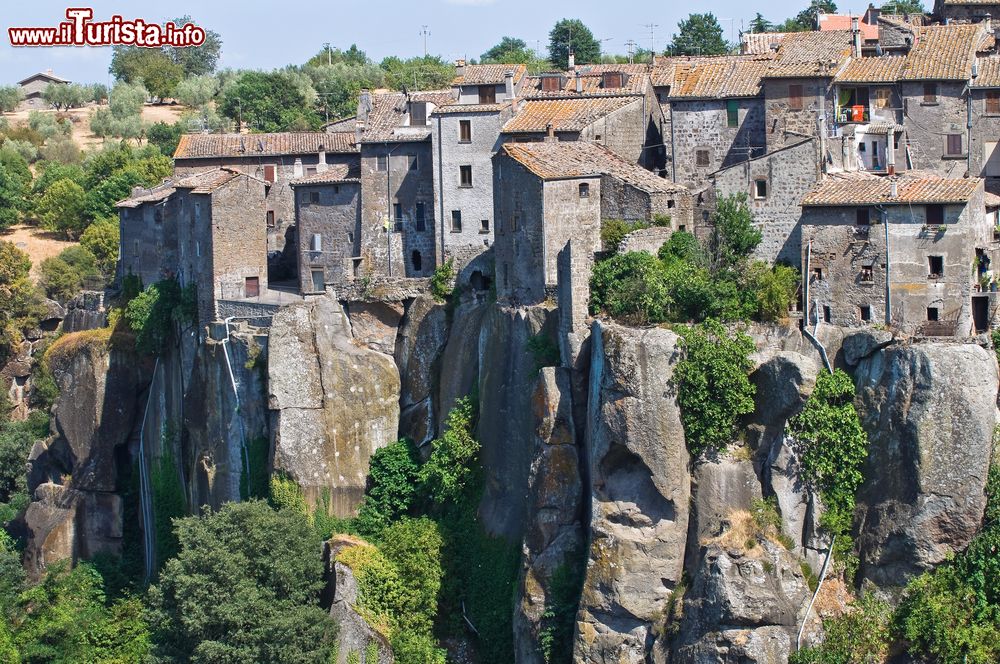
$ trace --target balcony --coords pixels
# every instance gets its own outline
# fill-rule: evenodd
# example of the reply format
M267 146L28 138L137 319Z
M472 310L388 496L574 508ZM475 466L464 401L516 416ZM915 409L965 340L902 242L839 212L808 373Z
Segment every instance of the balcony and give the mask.
M837 107L835 115L837 123L841 124L856 123L867 123L871 121L871 111L867 106L861 105L852 105L850 106Z

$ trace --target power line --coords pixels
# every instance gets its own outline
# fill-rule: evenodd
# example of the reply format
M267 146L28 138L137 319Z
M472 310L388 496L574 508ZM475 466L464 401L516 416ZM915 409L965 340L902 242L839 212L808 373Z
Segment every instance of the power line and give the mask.
M655 28L659 27L658 24L650 23L651 24L646 24L642 27L649 29L650 33L651 53L651 57L655 62Z

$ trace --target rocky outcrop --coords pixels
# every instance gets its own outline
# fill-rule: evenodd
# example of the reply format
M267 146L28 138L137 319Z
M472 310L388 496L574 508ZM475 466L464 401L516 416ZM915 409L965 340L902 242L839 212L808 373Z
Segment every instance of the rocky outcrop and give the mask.
M393 355L396 343L397 333L403 320L404 310L403 302L380 302L352 301L344 304L344 309L348 316L352 329L352 337L370 349L389 355Z
M553 577L561 566L572 574L582 564L583 540L580 519L582 487L572 410L569 370L548 367L541 370L532 395L532 419L535 429L534 454L529 473L528 522L522 548L522 567L518 587L518 601L514 614L514 639L517 663L541 664L540 633L546 626L544 613L553 606L552 587Z
M437 416L437 431L441 430L445 419L457 400L468 395L476 388L479 378L479 348L480 332L484 316L489 309L489 305L472 302L462 302L455 310L448 334L447 342L443 350L440 363Z
M365 544L349 536L338 535L324 544L323 553L326 583L321 603L324 608L328 607L331 618L338 627L336 657L330 664L348 664L353 661L363 664L392 664L395 660L388 640L368 623L356 610L358 595L357 581L351 568L337 560L338 553L346 548ZM373 659L367 656L374 649L377 653L377 658Z
M107 323L107 312L105 308L103 291L82 291L67 303L65 309L65 316L62 323L64 332L70 332L90 330L104 327Z
M679 356L676 334L664 329L637 330L598 322L593 325L591 337L590 393L587 425L591 513L587 570L577 621L574 661L601 662L646 662L655 637L654 628L663 618L671 595L681 578L688 527L690 488L687 450L671 379Z
M400 437L409 437L420 446L432 440L437 434L436 418L437 402L435 393L440 369L440 357L448 337L448 323L445 308L428 296L421 296L411 301L407 307L395 344L394 356L400 372L401 385L400 398Z
M866 480L859 492L857 521L862 577L882 586L900 586L913 576L945 560L951 554L965 548L981 524L985 503L984 489L990 460L996 409L998 370L993 353L972 343L936 342L890 346L862 360L857 369L859 415L869 436L870 450L864 473Z
M365 490L370 456L376 450L395 440L398 431L400 378L392 357L369 349L352 337L350 324L339 303L329 296L280 309L274 316L270 332L268 362L268 383L274 470L288 475L302 487L307 499L314 504L329 502L328 508L337 516L350 516L356 511Z

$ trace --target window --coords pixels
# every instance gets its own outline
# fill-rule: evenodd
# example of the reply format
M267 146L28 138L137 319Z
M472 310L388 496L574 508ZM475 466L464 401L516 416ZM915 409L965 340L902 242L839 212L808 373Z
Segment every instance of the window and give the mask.
M267 228L275 228L275 214L273 210L268 210L266 213L266 224Z
M402 207L400 203L393 203L393 218L397 224L403 222L403 214Z
M937 83L925 83L923 93L923 103L937 103Z
M275 182L276 178L276 167L273 165L265 165L263 171L264 169L264 178L265 182L271 183Z
M195 202L194 207L194 218L195 222L199 222L201 217L200 211L201 209L200 202Z
M624 85L623 76L623 72L605 72L602 76L602 88L622 88Z
M944 223L943 205L926 205L926 224L931 225L940 224Z
M680 224L678 227L678 231L681 232L686 232L686 225L684 224Z
M324 269L311 269L311 274L312 288L313 292L321 292L325 290L325 280Z
M376 171L388 171L388 155L377 155L376 160Z
M667 207L668 209L676 207L675 206L675 201L672 199L671 199L667 201Z
M696 152L696 166L703 167L709 166L709 151L706 149L697 149Z
M460 165L460 187L473 187L472 174L472 165Z
M861 305L859 308L860 320L863 322L871 322L871 309L870 305Z
M767 180L763 179L758 179L754 181L754 199L766 199L768 192L768 185Z
M451 210L451 232L461 232L462 228L462 218L460 210Z
M589 183L580 183L578 189L580 198L588 198L590 195L590 187Z
M949 134L946 138L946 156L961 156L963 153L963 138L962 134Z
M943 256L928 256L928 262L929 278L941 278L943 275Z
M311 237L311 251L318 252L322 251L322 235L318 233L314 233Z
M245 277L245 297L251 298L259 296L259 277Z
M307 176L314 175L317 173L317 167L315 166L310 166L306 167L306 174Z
M816 267L812 269L812 271L814 280L821 281L823 280L823 269L820 267Z
M311 204L318 204L320 201L320 193L317 191L313 191L309 193L309 200Z
M790 110L803 110L803 86L800 84L791 84L788 89L788 106Z
M347 235L347 242L353 246L354 242L354 233L352 232L348 232Z
M891 89L887 88L875 88L874 108L879 109L889 109L891 105Z
M416 231L426 231L425 210L425 205L422 201L415 204L415 223Z
M195 244L195 249L196 257L200 257L201 255L200 246L200 242L196 241ZM138 251L138 247L137 245L137 249Z
M987 91L985 95L985 110L986 114L995 115L1000 115L1000 91Z
M410 126L426 126L426 102L410 102Z
M939 307L927 307L927 321L931 321L931 322L939 320Z
M491 104L496 103L496 87L493 85L480 85L478 88L479 104Z
M727 100L727 126L731 128L739 126L739 113L738 102L735 100Z
M459 142L466 143L470 143L472 139L471 134L471 120L459 120Z
M411 261L412 267L415 272L422 272L422 258L421 253L417 250L413 250L411 254Z
M560 76L542 76L541 81L541 87L542 91L560 91L562 86Z
M873 269L871 265L861 266L860 279L861 282L874 282Z
M829 305L823 305L823 318L825 323L830 323L832 318L831 309Z
M407 155L408 169L412 171L419 170L419 160L417 155Z
M511 219L511 232L517 231L520 224L520 212L514 212Z
M490 229L490 223L489 219L481 219L480 224L480 233L488 233Z
M858 208L856 211L856 223L859 225L870 225L871 222L870 217L870 208Z

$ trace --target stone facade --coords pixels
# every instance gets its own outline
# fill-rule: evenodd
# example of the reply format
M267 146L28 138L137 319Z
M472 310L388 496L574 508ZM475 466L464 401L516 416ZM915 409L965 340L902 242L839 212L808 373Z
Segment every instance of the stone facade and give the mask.
M835 94L830 84L832 78L816 77L814 78L773 78L764 80L766 142L768 151L776 150L804 136L814 136L826 133L820 130L820 118L834 118ZM802 91L800 96L793 95L798 90Z
M691 187L703 181L709 174L763 153L765 145L764 102L759 97L746 99L672 100L671 105L671 120L669 138L673 156L673 180ZM730 101L735 104L738 116L737 126L729 126L728 113ZM698 151L707 151L708 160L698 161Z
M986 95L996 95L1000 90L996 88L991 89L973 88L970 93L972 97L971 108L973 129L971 133L970 156L971 167L970 176L984 178L986 182L986 190L993 191L1000 189L1000 153L996 150L1000 142L1000 114L990 111L987 107Z
M934 170L947 177L961 177L967 172L968 160L967 103L963 91L967 85L967 81L942 81L914 82L906 81L901 84L906 129L908 158L912 168ZM948 135L958 135L961 140L961 152L951 155L947 153ZM936 102L925 101L925 85L936 85Z
M601 219L620 219L628 221L649 221L655 216L669 216L671 220L670 228L675 229L691 226L693 219L693 202L690 192L683 186L669 187L667 181L663 184L674 191L667 192L654 192L646 191L611 175L603 174L601 178Z
M943 206L944 224L927 225L927 205L884 204L885 216L874 206L861 206L868 211L871 224L858 224L858 206L803 207L802 226L803 267L808 267L809 321L819 320L846 327L875 324L890 324L906 332L963 336L974 330L974 307L985 307L989 294L976 295L974 287L985 268L978 268L978 254L991 257L992 227L983 212L983 189L981 184L967 204L948 204ZM888 228L891 313L886 312L886 232Z
M354 278L354 259L357 255L357 242L360 232L360 181L347 180L338 182L293 184L296 210L295 214L299 243L299 292L304 293L323 293L328 285L338 286Z
M177 199L169 195L175 190L167 183L151 190L135 190L133 196L145 196L152 199L130 205L119 205L120 245L118 271L118 279L130 275L139 276L144 287L174 275L177 262L177 238L178 232L176 211Z

